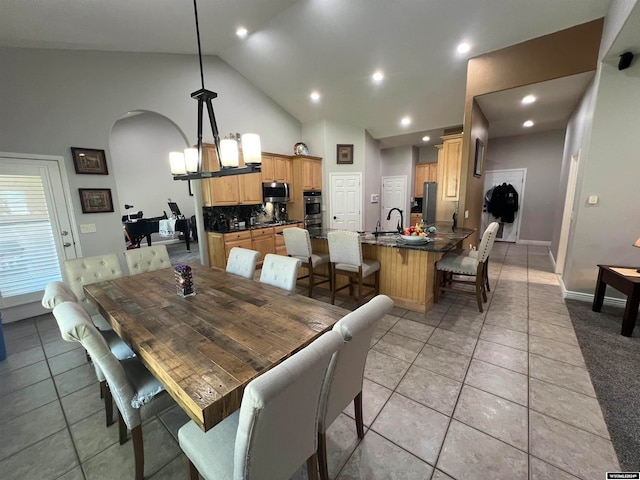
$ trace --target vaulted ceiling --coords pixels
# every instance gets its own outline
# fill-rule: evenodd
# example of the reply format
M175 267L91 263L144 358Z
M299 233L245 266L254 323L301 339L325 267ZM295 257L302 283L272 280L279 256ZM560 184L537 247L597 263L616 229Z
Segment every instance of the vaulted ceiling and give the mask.
M200 0L198 5L203 52L222 58L301 122L324 119L364 128L384 146L407 144L420 145L422 136L431 133L434 143L444 127L462 124L466 76L466 59L605 16L610 0L304 0ZM197 52L192 1L186 0L121 0L99 1L75 0L7 0L0 3L0 46L193 54ZM588 79L582 76L555 84L556 97L551 103L564 105L560 116L568 117L567 108L574 106ZM506 117L508 98L501 98L495 104L486 99L481 105L490 112L501 110L505 128L495 126L491 135L513 134L513 121ZM467 54L457 54L456 47L464 41L472 47ZM243 40L235 34L239 25L248 28L248 34ZM377 70L384 72L384 79L378 84L370 77ZM314 90L321 94L318 102L311 101L309 95ZM209 79L206 85L215 91L215 79ZM411 123L403 127L400 122L406 115ZM559 100L560 90L569 94Z

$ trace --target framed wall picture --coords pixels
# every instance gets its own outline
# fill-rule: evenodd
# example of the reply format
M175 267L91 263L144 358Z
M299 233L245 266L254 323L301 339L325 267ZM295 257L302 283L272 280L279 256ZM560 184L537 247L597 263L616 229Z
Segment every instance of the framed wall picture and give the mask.
M337 164L353 164L353 158L354 144L337 144Z
M476 142L475 158L474 169L474 177L481 177L483 168L485 149L484 143L477 137Z
M104 150L87 149L83 148L71 147L75 170L76 174L87 174L108 175L108 171L105 154Z
M79 189L82 211L84 213L99 213L112 212L114 211L112 197L110 189Z

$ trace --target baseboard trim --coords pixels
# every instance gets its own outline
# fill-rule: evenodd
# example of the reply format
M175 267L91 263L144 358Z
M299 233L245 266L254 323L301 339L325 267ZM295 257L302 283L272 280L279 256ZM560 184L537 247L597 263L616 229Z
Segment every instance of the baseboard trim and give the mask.
M552 242L548 241L528 240L523 240L521 239L517 241L517 244L527 245L538 246L543 246L550 247Z
M563 296L563 298L575 300L585 302L592 303L594 298L594 294L582 293L580 292L568 291L565 287L564 283L560 279L560 284ZM610 297L605 296L604 301L604 305L619 307L625 308L626 303L626 299Z

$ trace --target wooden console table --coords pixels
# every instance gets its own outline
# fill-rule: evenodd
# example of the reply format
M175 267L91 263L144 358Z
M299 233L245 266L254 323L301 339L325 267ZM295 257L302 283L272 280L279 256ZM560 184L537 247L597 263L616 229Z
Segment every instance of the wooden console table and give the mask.
M640 276L627 276L612 269L614 268L635 270L635 267L621 267L605 265L598 265L599 269L598 279L593 303L592 307L592 311L599 312L602 307L605 295L606 285L609 285L622 293L627 294L627 301L623 316L621 331L621 335L631 337L635 326L640 300Z

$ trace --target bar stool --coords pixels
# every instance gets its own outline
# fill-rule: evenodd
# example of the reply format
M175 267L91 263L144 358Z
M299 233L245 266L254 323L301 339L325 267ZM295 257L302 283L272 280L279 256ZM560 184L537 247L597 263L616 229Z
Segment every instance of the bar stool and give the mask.
M284 229L283 233L287 254L291 257L297 258L301 260L301 266L308 268L308 275L298 277L298 280L309 278L308 291L308 296L312 298L313 287L331 281L330 275L319 274L314 272L315 268L329 263L330 259L328 253L320 253L314 254L312 250L309 233L306 229L295 227ZM316 282L316 276L322 279Z
M372 295L376 296L379 292L379 278L380 262L372 259L363 259L360 238L356 232L338 231L329 231L327 236L330 256L332 304L335 304L335 298L336 292L348 287L350 296L353 296L354 285L353 280L357 278L357 301L359 307L362 303L363 293L363 287L370 287L365 296ZM336 287L336 278L338 274L348 276L349 284L339 288ZM364 283L363 279L374 274L374 283Z

